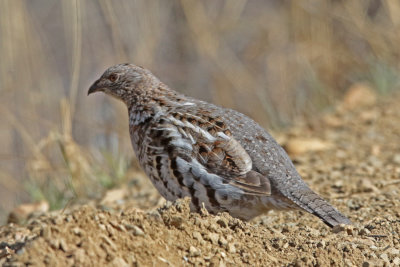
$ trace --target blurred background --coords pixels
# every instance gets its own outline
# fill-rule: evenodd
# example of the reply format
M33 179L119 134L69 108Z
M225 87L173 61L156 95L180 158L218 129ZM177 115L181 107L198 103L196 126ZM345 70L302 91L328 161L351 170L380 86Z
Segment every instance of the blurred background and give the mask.
M97 197L106 189L129 180L129 169L137 169L130 143L126 108L122 103L101 94L86 96L90 84L113 64L129 62L148 68L169 86L185 94L238 110L252 117L266 128L276 130L289 126L297 120L318 115L329 110L352 85L359 83L367 84L381 96L399 88L400 48L400 2L393 0L365 0L294 1L272 0L201 1L187 0L159 1L103 0L94 1L0 0L0 225L6 222L8 212L20 203L46 200L52 209L63 208L69 201Z

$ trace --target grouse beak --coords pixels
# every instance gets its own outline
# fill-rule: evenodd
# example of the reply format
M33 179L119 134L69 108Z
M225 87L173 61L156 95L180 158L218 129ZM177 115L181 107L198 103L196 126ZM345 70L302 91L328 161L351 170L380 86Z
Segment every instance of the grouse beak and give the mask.
M104 91L104 90L101 86L100 88L98 84L100 81L100 79L98 80L92 84L92 86L90 87L88 91L88 95L89 95L96 92L100 91Z

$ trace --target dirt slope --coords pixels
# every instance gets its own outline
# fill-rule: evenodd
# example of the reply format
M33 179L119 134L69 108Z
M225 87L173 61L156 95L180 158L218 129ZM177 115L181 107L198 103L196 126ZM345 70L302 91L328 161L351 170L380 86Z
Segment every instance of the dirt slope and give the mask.
M88 204L32 217L24 227L10 224L0 228L0 264L6 266L39 265L60 266L68 265L83 266L181 266L185 265L228 266L250 265L259 266L400 266L400 111L398 104L400 97L396 96L359 109L341 107L334 113L293 129L279 138L300 155L294 157L297 168L312 188L328 199L354 222L354 226L331 229L309 214L298 211L281 213L273 211L248 223L232 218L228 214L210 215L204 211L200 214L189 212L187 200L182 200L175 203L166 203L162 201L145 177L138 175L134 184L112 191L101 201L94 201Z

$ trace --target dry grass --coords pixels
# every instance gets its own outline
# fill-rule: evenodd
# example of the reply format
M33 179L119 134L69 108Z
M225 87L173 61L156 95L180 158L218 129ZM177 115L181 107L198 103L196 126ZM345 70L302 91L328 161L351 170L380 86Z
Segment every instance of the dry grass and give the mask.
M98 95L86 99L86 91L90 84L107 66L122 62L131 62L148 67L170 86L188 94L241 110L267 127L280 127L291 123L295 118L320 112L337 100L349 85L357 81L367 82L378 91L385 93L399 87L400 5L398 1L310 1L198 1L190 0L162 1L50 1L0 0L0 135L1 141L0 168L0 220L6 212L19 202L43 198L49 199L53 207L63 206L70 199L98 195L104 186L112 186L115 175L123 182L132 157L128 136L126 112L121 104Z

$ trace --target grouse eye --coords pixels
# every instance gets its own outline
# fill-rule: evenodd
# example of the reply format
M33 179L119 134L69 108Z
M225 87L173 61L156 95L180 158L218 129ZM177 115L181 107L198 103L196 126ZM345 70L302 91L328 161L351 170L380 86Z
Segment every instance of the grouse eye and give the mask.
M116 82L118 80L119 76L119 75L114 73L112 74L107 78L112 82Z

